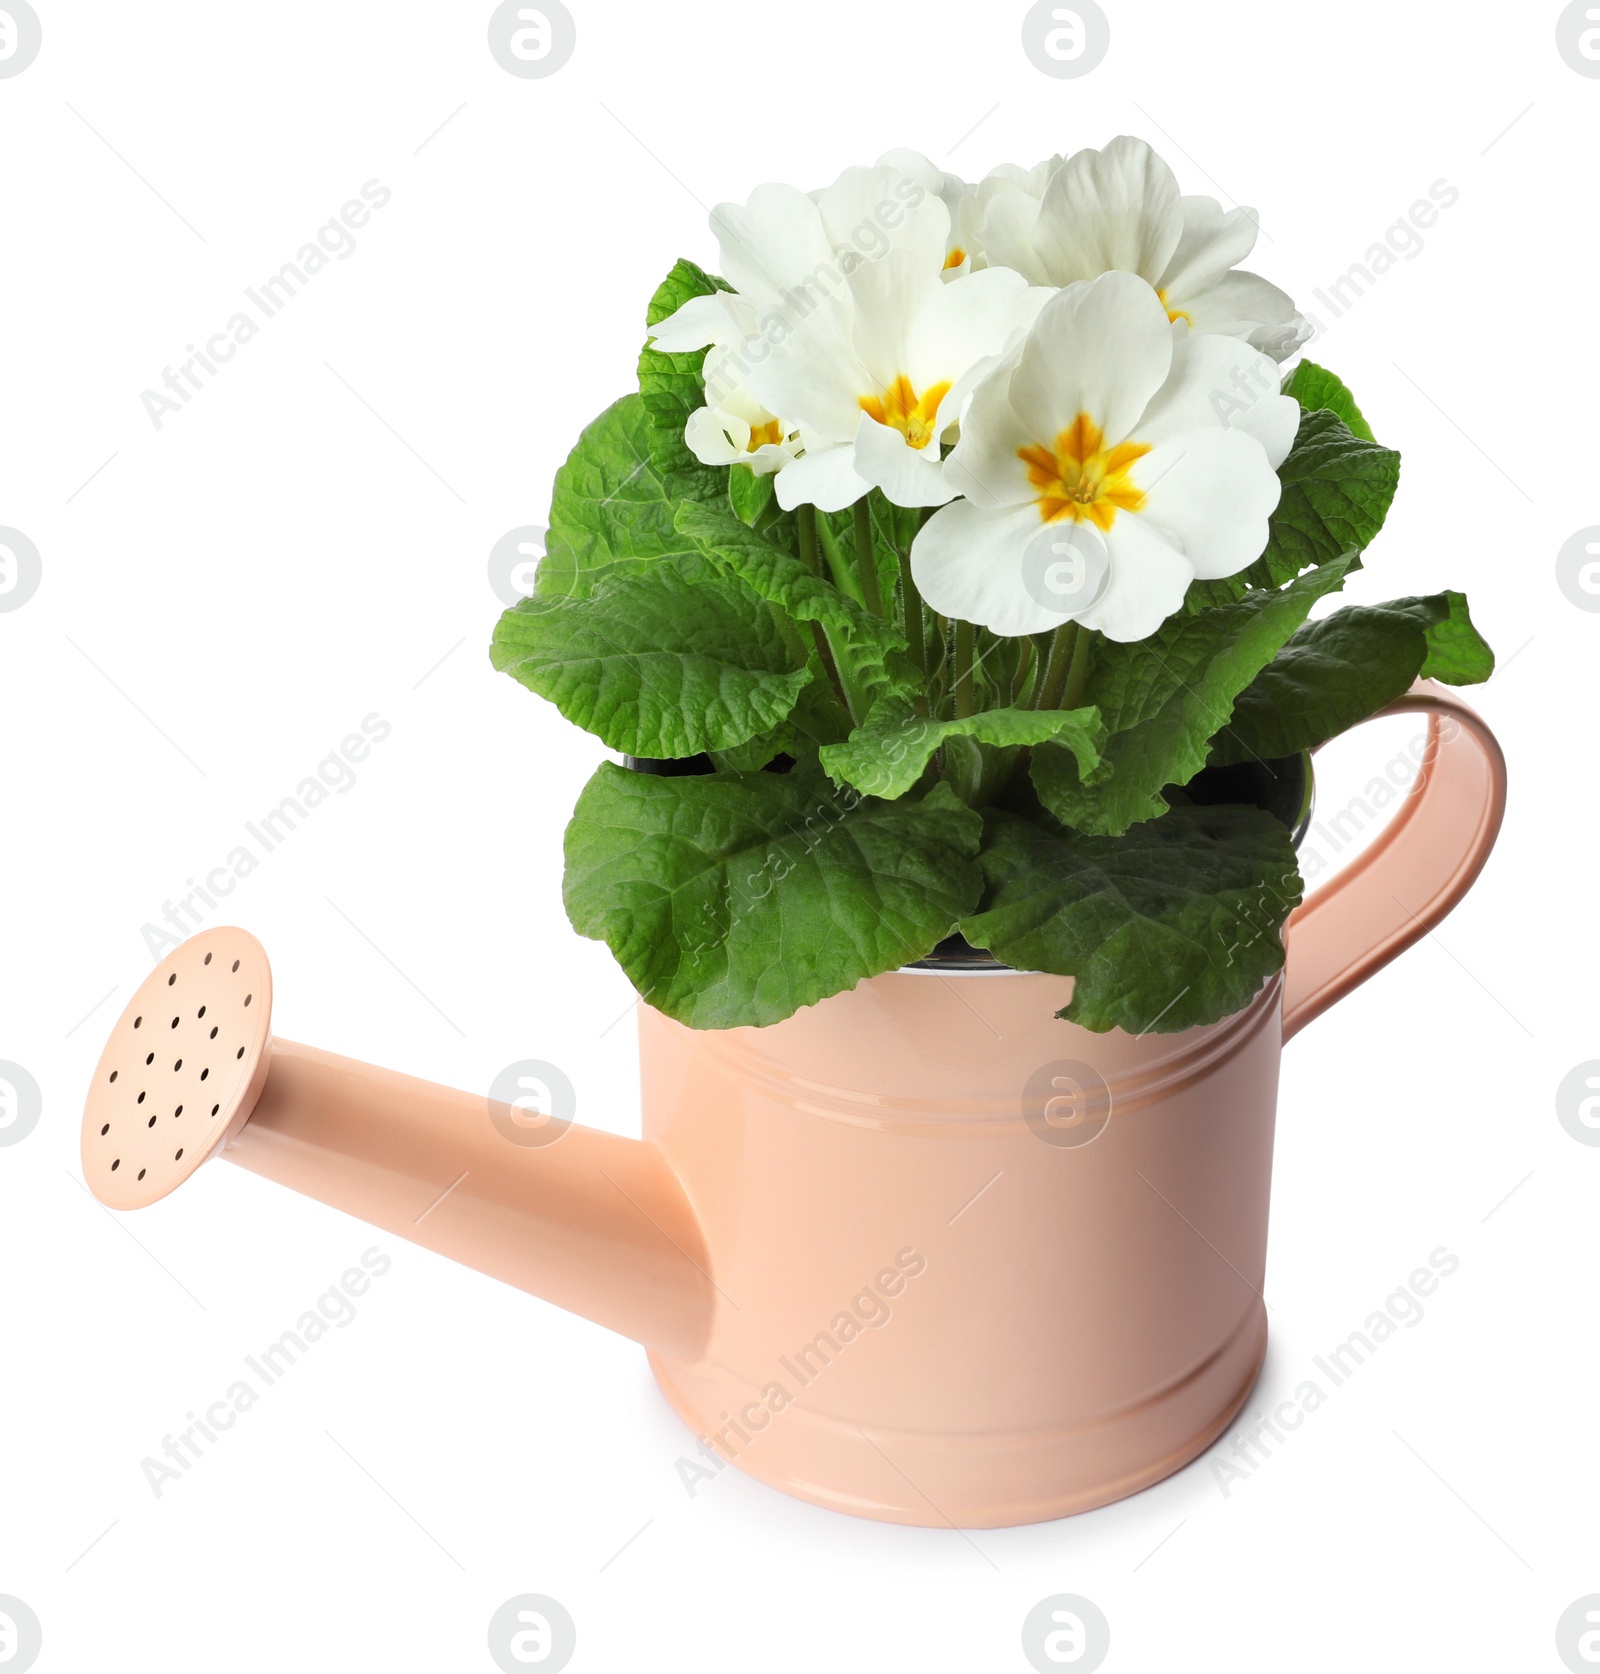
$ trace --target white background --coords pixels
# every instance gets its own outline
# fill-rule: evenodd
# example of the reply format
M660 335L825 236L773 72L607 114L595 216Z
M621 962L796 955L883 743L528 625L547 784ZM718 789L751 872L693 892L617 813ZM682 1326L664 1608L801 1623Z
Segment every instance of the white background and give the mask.
M40 1615L44 1670L488 1669L487 1618L512 1593L553 1594L578 1621L577 1669L1022 1670L1021 1619L1047 1593L1086 1594L1111 1622L1109 1669L1557 1669L1556 1617L1600 1582L1594 1528L1596 1151L1557 1124L1555 1086L1600 1047L1594 1010L1595 616L1557 590L1556 549L1600 514L1596 488L1593 174L1600 90L1557 56L1554 6L1106 2L1111 53L1082 80L1047 79L1020 50L1021 4L628 5L576 0L577 54L549 80L514 79L486 50L488 4L38 5L44 51L0 91L5 329L0 339L0 515L41 549L39 593L0 622L5 868L0 1053L38 1078L44 1119L0 1161L0 1586ZM1460 1272L1259 1471L1224 1497L1207 1457L1130 1501L1057 1523L972 1536L860 1522L794 1502L729 1470L690 1499L674 1466L692 1448L633 1344L226 1166L135 1217L110 1217L80 1184L77 1115L102 1038L151 962L140 932L372 712L393 734L215 915L257 932L275 961L278 1033L470 1089L520 1057L555 1059L578 1086L580 1120L637 1131L630 989L604 949L571 933L559 904L560 832L597 747L488 664L490 545L545 513L550 479L583 422L631 384L646 298L677 254L715 262L703 207L775 178L811 187L901 144L973 176L1128 132L1153 141L1187 189L1257 206L1265 234L1252 262L1308 306L1440 179L1461 197L1319 346L1406 462L1396 510L1349 599L1465 587L1504 667L1478 701L1511 757L1512 807L1490 870L1445 927L1315 1025L1285 1055L1269 1278L1272 1344L1258 1400L1280 1400L1441 1244ZM375 1242L394 1260L359 1308L158 1500L139 1465ZM393 200L183 411L154 429L140 395L375 177ZM1338 810L1406 738L1351 738L1325 757L1322 810Z

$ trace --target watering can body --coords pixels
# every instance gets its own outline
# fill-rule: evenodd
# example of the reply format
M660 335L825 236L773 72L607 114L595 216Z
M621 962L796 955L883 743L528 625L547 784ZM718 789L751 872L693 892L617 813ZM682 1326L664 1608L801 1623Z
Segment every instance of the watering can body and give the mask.
M647 1010L640 1017L646 1131L685 1186L710 1249L715 1287L710 1334L695 1357L651 1350L653 1371L675 1409L723 1457L776 1487L837 1509L901 1522L979 1527L1043 1520L1101 1504L1167 1475L1210 1443L1248 1395L1266 1347L1263 1283L1281 1019L1281 984L1273 981L1246 1010L1214 1026L1166 1036L1094 1035L1058 1020L1062 980L1009 973L945 977L909 972L885 975L770 1028L699 1034Z

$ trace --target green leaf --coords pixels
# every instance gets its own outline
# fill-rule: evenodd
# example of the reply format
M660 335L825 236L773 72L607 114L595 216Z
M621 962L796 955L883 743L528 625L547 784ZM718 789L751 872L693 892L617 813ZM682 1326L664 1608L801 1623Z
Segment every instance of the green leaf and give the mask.
M918 714L907 701L892 696L875 706L866 723L854 730L845 742L824 747L819 754L822 765L836 782L851 785L863 793L888 798L901 797L918 781L931 757L952 737L963 736L994 746L1031 746L1054 740L1072 751L1080 771L1088 775L1099 763L1096 742L1101 732L1099 712L1091 708L1068 711L1039 711L1011 708L994 709L960 719L937 720Z
M1245 575L1254 586L1275 586L1292 579L1308 566L1327 563L1365 549L1383 526L1398 483L1401 460L1397 452L1356 436L1336 413L1319 409L1303 414L1292 450L1278 470L1283 494L1270 522L1268 544L1262 557Z
M1058 745L1042 745L1032 757L1032 777L1040 798L1058 820L1081 831L1114 835L1166 811L1163 786L1184 783L1205 765L1212 735L1227 724L1236 699L1302 624L1316 599L1340 586L1354 559L1347 554L1278 589L1255 589L1238 601L1194 613L1173 615L1147 640L1128 643L1097 641L1081 702L1099 709L1106 734L1100 767L1085 776L1073 756Z
M725 484L722 476L691 461L681 470L664 470L652 450L653 423L638 393L619 399L587 428L555 479L545 557L537 573L537 593L544 598L583 598L605 583L660 559L689 554L693 547L675 531L674 518L681 503L723 499Z
M775 500L776 471L758 474L748 465L736 464L729 470L729 502L734 515L749 528L760 530L782 514Z
M565 903L578 933L606 942L646 1002L688 1025L704 1029L769 1024L870 977L926 955L977 902L982 881L976 862L982 820L939 785L921 802L886 803L835 790L817 769L659 779L604 763L582 793L566 837Z
M730 747L711 753L715 768L722 771L753 772L763 769L781 753L795 754L790 747L795 741L792 726L787 721L774 731L767 732L741 745Z
M1284 961L1281 924L1300 898L1302 888L1289 835L1280 821L1256 808L1182 806L1113 838L1075 834L1006 815L989 815L981 862L987 886L981 910L960 927L967 940L1019 968L1075 977L1072 1000L1059 1015L1092 1030L1166 1033L1217 1021L1244 1007Z
M730 468L728 502L730 508L739 521L763 536L767 541L792 557L798 555L799 541L798 526L794 514L784 512L776 497L776 472L757 475L749 466L736 464Z
M1301 627L1236 700L1228 727L1215 739L1209 761L1214 765L1278 757L1317 747L1399 698L1421 674L1462 685L1486 679L1493 670L1493 653L1473 628L1463 594L1449 592L1427 597L1406 598L1375 606L1350 606Z
M1454 685L1476 684L1488 680L1494 672L1495 658L1493 650L1482 637L1471 620L1465 594L1451 590L1433 597L1444 600L1445 612L1439 619L1430 623L1426 631L1427 656L1419 672L1421 676Z
M526 598L503 613L490 648L493 665L555 704L568 719L599 736L608 747L641 757L674 758L741 745L783 721L811 676L803 655L758 595L734 578L691 583L671 564L658 563L636 574L621 576L584 601Z
M802 690L793 710L778 727L762 734L745 745L712 753L717 768L754 772L781 754L814 762L819 746L840 741L852 730L850 716L838 700L814 646L806 659L812 678Z
M1328 410L1337 415L1355 437L1370 442L1376 441L1373 433L1346 385L1332 372L1308 360L1302 360L1283 387L1283 393L1292 396L1305 411Z
M706 350L672 354L655 349L647 342L639 354L638 373L640 396L650 420L649 440L653 457L664 472L707 470L690 456L682 437L688 416L704 404L703 366ZM647 327L655 327L691 298L730 288L686 259L679 260L653 295L647 310Z
M908 694L920 686L920 677L906 655L906 640L896 625L876 616L815 574L802 562L746 526L720 506L685 505L678 514L677 531L715 572L735 575L796 622L815 623L826 631L843 680L865 714L882 697L893 693Z

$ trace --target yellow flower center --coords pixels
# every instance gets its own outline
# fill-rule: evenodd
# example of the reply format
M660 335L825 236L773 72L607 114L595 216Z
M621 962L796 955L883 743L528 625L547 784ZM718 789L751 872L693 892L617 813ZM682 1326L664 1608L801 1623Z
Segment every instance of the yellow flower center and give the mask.
M967 252L959 246L955 246L949 252L943 267L947 270L958 267L966 258Z
M746 451L752 453L765 444L780 444L783 438L780 420L775 419L768 422L751 426L749 441L746 446Z
M1150 445L1128 441L1106 450L1103 432L1085 411L1055 438L1054 444L1036 444L1016 450L1018 456L1025 464L1043 523L1066 520L1092 523L1103 533L1111 531L1118 511L1138 512L1144 504L1145 494L1133 483L1129 474L1134 463L1151 451Z
M1174 322L1181 318L1193 326L1192 318L1186 310L1167 308L1169 323ZM1165 308L1167 305L1167 294L1165 290L1158 289L1158 298Z
M908 378L901 374L880 396L861 396L858 406L876 421L899 430L912 448L921 450L933 439L935 421L940 402L951 387L949 380L932 384L919 396Z

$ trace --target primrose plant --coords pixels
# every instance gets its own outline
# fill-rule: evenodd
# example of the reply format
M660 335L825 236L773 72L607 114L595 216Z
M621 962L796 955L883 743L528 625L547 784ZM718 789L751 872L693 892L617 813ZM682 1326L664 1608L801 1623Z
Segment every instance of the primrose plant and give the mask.
M557 477L537 585L499 621L492 660L630 761L602 764L580 797L566 837L565 905L577 930L606 942L648 1003L696 1028L762 1025L959 941L1010 966L1075 978L1063 1017L1093 1030L1180 1031L1236 1012L1283 963L1282 923L1302 894L1289 822L1247 791L1252 764L1285 764L1385 706L1422 676L1460 684L1487 679L1494 661L1455 591L1310 614L1355 572L1387 514L1400 471L1337 376L1304 359L1284 378L1308 331L1287 294L1239 266L1255 244L1253 212L1182 194L1171 171L1141 140L1125 139L969 184L901 151L813 193L770 184L712 214L721 276L680 259L650 301L638 386L590 424Z

